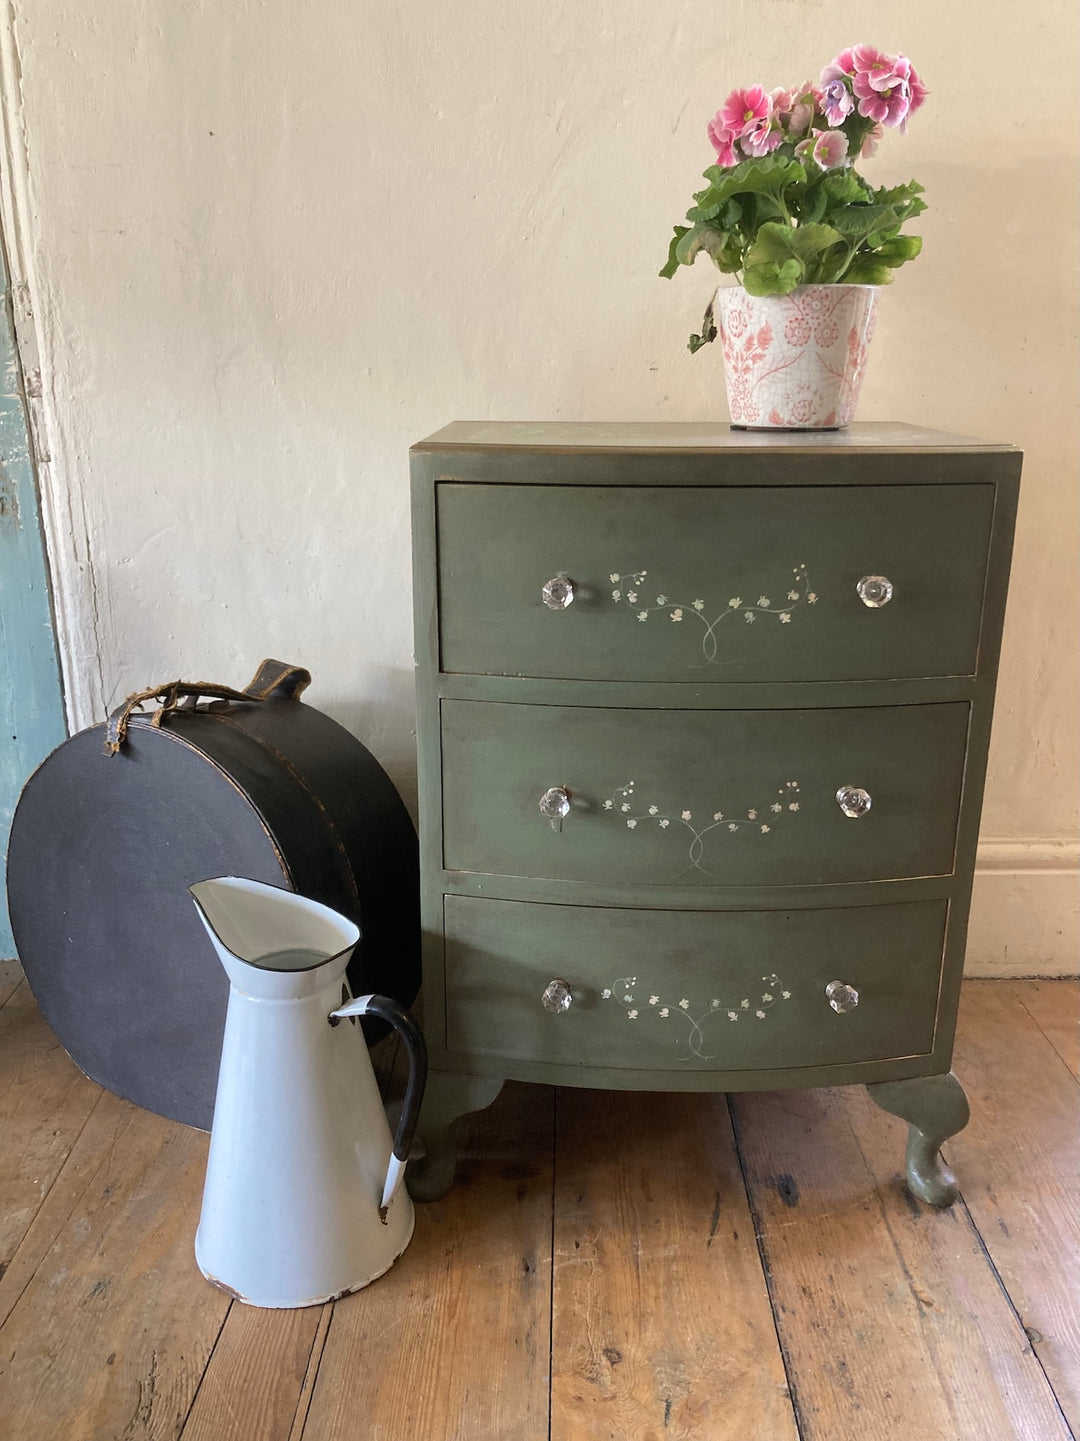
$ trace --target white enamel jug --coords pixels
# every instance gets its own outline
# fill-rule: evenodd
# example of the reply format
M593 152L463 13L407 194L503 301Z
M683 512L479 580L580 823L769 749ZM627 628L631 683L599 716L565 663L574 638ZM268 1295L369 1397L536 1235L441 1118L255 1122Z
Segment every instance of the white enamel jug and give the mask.
M421 1033L407 1011L388 997L366 996L349 1001L344 972L360 933L354 924L327 907L271 886L231 876L197 883L189 889L231 983L201 1216L195 1243L196 1263L207 1278L246 1304L274 1308L312 1306L360 1288L385 1272L406 1248L413 1230L413 1206L401 1183L426 1078L426 1053ZM410 1081L396 1137L392 1139L361 1028L353 1019L369 1013L389 1021L402 1035L410 1057Z

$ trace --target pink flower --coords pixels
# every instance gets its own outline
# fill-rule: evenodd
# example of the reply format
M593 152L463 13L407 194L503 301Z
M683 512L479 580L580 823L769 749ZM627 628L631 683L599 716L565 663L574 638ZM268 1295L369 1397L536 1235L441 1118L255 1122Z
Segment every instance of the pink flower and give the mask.
M884 133L883 126L877 122L864 139L860 152L860 158L870 158L876 154L879 142Z
M857 73L853 82L854 93L858 101L858 114L892 128L902 126L910 110L910 88L906 78L892 77L896 83L883 89L876 88L867 74Z
M851 76L855 73L856 67L852 48L848 48L838 54L822 73L821 84L826 84L826 72L835 72L835 75L842 75Z
M774 117L781 118L789 115L792 111L795 101L795 92L781 88L776 88L770 93L771 113Z
M813 120L815 112L822 100L821 92L809 82L794 92L794 101L788 124L789 132L796 135L805 133L809 128Z
M782 143L783 135L778 125L775 126L768 116L757 121L744 132L739 142L744 152L751 157L760 158L772 152Z
M859 45L852 50L856 71L851 84L858 103L858 114L889 127L904 126L911 109L914 90L912 83L913 71L910 61L903 55L889 56L871 46ZM916 74L914 83L918 88L916 107L922 103L926 92Z
M910 63L904 56L889 56L873 47L860 44L853 48L852 54L856 76L863 76L869 87L880 92L891 89L908 80L910 73Z
M834 169L844 163L848 149L848 139L840 130L828 130L817 135L812 150L813 158L823 170Z
M761 86L758 85L748 89L732 91L718 113L721 123L733 132L736 137L741 137L762 120L769 120L771 113L771 102Z
M927 91L915 69L908 61L909 73L908 82L910 90L910 99L908 115L914 114L916 110L920 108L926 97Z
M849 87L847 74L835 64L824 69L821 76L821 98L820 107L825 118L831 126L838 126L853 111L855 103Z
M721 112L718 111L708 125L708 137L716 152L716 163L722 167L731 167L737 163L738 157L734 147L736 137L733 131L723 124Z
M795 149L795 154L801 157L809 154L824 171L836 168L844 163L847 156L848 141L843 132L836 130L817 131L799 143Z

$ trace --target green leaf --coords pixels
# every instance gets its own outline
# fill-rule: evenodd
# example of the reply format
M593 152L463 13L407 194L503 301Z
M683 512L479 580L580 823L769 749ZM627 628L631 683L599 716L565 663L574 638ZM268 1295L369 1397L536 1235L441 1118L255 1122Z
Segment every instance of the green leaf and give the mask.
M830 225L806 224L796 228L772 222L762 226L745 256L744 285L748 292L756 295L787 294L806 279L807 272L814 262L842 238Z
M896 268L919 255L922 248L922 238L915 236L896 236L886 242L874 252L873 259L891 268Z
M874 255L858 255L842 278L843 283L855 284L882 285L891 283L893 279L892 269L886 264L879 262Z
M667 262L658 274L664 278L673 278L680 263L677 256L677 248L683 238L688 232L688 227L676 225L674 229L674 235L670 243Z
M801 283L889 283L892 271L920 253L921 240L899 233L908 219L926 209L918 182L875 189L850 165L826 173L809 157L795 157L787 143L767 157L745 160L732 167L710 166L703 174L708 186L696 194L685 225L676 228L662 276L671 278L680 264L690 265L703 250L722 273L742 272L743 286L752 294L785 294ZM854 148L864 132L845 128ZM690 345L695 350L712 338L703 332Z
M820 264L842 237L833 227L822 224L803 224L796 228L770 223L761 227L756 240L745 253L744 287L753 294L789 293L796 285L829 278L820 274ZM794 269L787 262L794 261Z
M888 243L899 234L899 226L894 226L884 230L876 231L865 237L861 248L876 252L882 246Z
M925 188L913 180L904 185L872 191L871 196L874 203L889 205L895 210L899 225L928 209L926 203L920 197Z
M788 187L806 181L806 171L801 162L793 158L772 155L761 159L747 160L725 170L713 165L703 173L711 183L709 189L695 195L696 207L690 218L697 220L714 219L731 198L742 195L753 195L765 203L766 218L786 216L783 194Z
M867 197L868 188L857 174L849 167L828 172L822 182L823 188L831 201L842 204L864 201Z
M821 224L805 224L795 227L770 222L761 226L754 242L748 250L746 257L748 265L776 262L781 265L787 258L795 258L803 265L843 238L833 226Z
M783 213L783 192L790 186L806 181L806 170L798 160L788 159L773 155L757 161L747 161L735 167L731 173L733 177L738 176L736 185L731 193L752 193L769 201L779 215Z
M818 185L810 188L802 201L800 209L800 225L817 223L822 220L829 200L828 193L823 185Z
M704 315L701 334L692 334L689 339L688 347L693 355L705 345L715 340L717 332L714 316L715 296L707 307Z
M905 184L890 188L883 188L869 192L876 203L887 204L903 204L914 199L924 193L924 187L913 180ZM921 206L925 202L917 201Z
M884 205L848 204L833 210L829 216L829 222L849 240L855 237L862 238L883 227L896 227L898 219L894 208Z
M677 226L670 245L668 260L660 275L671 279L680 265L692 265L700 252L706 252L721 270L732 271L741 267L741 247L725 232L712 225L696 225L692 227Z
M708 233L704 227L696 226L685 232L675 245L674 253L679 264L688 265L693 263L698 252L704 247L704 237ZM717 238L722 242L723 236Z
M722 249L711 251L711 258L718 269L725 273L733 273L739 271L743 265L743 247L738 238L732 235L727 235Z
M759 296L789 294L800 282L804 273L804 267L800 261L793 256L781 263L770 261L753 265L747 264L743 274L744 287L749 294Z

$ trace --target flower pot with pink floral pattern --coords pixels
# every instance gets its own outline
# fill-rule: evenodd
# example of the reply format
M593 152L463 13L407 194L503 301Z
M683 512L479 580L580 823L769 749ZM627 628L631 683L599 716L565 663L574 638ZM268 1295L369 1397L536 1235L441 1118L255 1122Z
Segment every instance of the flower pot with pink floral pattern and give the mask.
M722 351L731 425L751 429L839 429L853 421L875 322L878 287L870 285L801 285L786 295L753 296L740 287L721 287L715 296L714 311Z
M694 194L686 225L676 225L661 275L670 278L703 255L733 281L710 302L700 334L690 335L692 353L720 338L733 426L758 429L839 429L853 420L873 329L878 288L891 282L897 269L921 253L921 238L901 233L906 223L927 208L917 181L873 187L855 168L856 159L873 157L887 128L904 130L928 91L908 58L861 44L844 49L822 71L818 82L767 91L761 84L733 90L706 127L717 160L703 172L707 187Z

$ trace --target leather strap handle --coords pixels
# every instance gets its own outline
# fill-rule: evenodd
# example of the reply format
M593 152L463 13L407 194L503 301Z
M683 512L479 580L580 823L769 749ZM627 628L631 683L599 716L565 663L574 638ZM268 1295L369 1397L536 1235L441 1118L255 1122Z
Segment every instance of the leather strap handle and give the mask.
M213 683L176 680L131 695L109 716L106 726L104 749L106 755L117 755L125 743L130 716L147 702L158 701L161 707L153 714L151 725L157 729L184 702L187 707L193 707L201 699L246 702L260 702L276 697L297 700L312 680L307 669L266 658L244 691Z
M311 683L311 675L305 668L266 658L260 665L255 675L243 692L246 697L263 701L275 695L297 699Z

